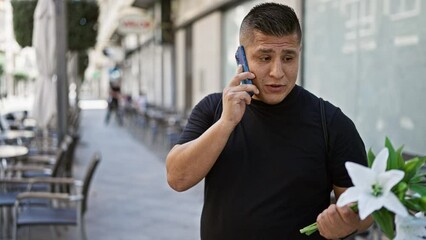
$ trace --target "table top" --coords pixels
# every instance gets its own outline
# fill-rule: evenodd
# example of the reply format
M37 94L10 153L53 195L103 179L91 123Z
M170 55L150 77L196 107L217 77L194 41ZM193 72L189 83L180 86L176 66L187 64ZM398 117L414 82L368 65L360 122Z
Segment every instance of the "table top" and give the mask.
M24 138L33 138L35 135L33 131L23 130L10 130L0 133L0 139L13 140L13 139Z
M0 145L0 158L11 158L25 156L27 153L28 155L28 148L23 146L9 145Z
M23 122L23 126L26 127L36 127L37 125L37 123L35 119L30 118L26 118Z

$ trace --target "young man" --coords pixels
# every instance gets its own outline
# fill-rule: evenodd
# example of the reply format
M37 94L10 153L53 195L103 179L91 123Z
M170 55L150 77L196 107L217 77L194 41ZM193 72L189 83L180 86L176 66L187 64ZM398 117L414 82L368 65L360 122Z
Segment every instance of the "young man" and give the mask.
M169 185L177 191L185 191L205 178L205 196L201 222L201 239L206 240L265 239L269 240L320 239L341 238L357 231L363 231L370 225L370 220L362 222L349 207L337 208L334 204L330 205L330 193L333 189L337 198L352 184L344 166L346 160L366 164L365 147L352 121L330 103L325 104L329 144L328 153L322 127L319 98L296 84L301 46L302 35L298 19L293 10L287 6L274 3L264 3L253 8L243 20L240 30L240 42L245 48L250 72L242 72L241 66L222 94L212 94L203 99L193 110L187 125L178 143L169 153L166 164ZM316 221L320 231L308 237L299 233L299 229ZM241 85L240 81L247 78L252 79L253 85ZM256 93L251 99L249 91Z

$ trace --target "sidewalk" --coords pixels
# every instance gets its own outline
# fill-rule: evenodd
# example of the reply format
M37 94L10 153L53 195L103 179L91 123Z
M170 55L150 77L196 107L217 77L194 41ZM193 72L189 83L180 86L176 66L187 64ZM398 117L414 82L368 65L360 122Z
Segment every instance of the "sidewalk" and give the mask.
M100 151L102 155L101 163L94 176L88 202L88 210L85 217L88 240L194 240L199 239L199 224L203 198L203 184L198 184L195 188L183 193L174 192L167 184L164 159L160 159L139 141L135 139L125 127L120 127L112 117L109 125L104 125L104 118L106 111L102 110L82 110L80 133L81 139L75 154L76 167L75 174L78 179L83 175L86 166L95 151ZM31 230L31 239L50 239L50 231L48 227L38 227ZM60 239L74 240L79 238L74 228L60 229L60 233L65 233ZM27 232L23 228L19 235L25 237Z

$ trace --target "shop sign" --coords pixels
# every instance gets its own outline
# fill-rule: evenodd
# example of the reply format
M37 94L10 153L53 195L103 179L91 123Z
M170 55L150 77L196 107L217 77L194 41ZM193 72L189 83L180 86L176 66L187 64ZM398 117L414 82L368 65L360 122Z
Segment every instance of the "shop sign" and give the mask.
M118 29L117 29L120 34L139 34L144 33L150 30L151 29L153 24L151 19L149 17L142 15L126 15L128 16L124 16L120 19Z

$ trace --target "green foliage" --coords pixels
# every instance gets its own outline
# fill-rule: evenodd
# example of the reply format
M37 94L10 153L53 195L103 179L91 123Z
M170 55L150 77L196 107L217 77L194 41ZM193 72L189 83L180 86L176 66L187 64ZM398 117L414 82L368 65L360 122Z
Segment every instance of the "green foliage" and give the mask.
M372 152L371 148L370 148L367 155L368 159L368 167L371 168L375 158L375 154Z
M405 195L405 194L408 188L408 185L403 181L402 181L396 185L394 189L395 189L394 192L401 202L402 200L403 202Z
M88 1L73 1L67 0L68 17L67 21L68 27L68 41L69 49L73 51L82 51L94 46L96 42L97 32L97 21L99 14L99 10L98 6L96 2Z
M398 199L404 206L411 216L412 214L419 212L426 212L426 174L423 170L423 167L426 161L426 157L418 157L405 161L402 154L404 150L402 146L396 150L393 146L389 138L386 137L385 142L385 146L388 150L387 169L389 171L404 171L404 178L391 189L392 193L396 195ZM372 216L374 220L378 225L383 233L390 239L395 238L395 214L384 207L373 212ZM308 226L300 230L300 232L309 235L318 230L316 223ZM370 148L367 155L368 161L368 167L371 168L376 157L373 151ZM385 180L385 175L377 175L375 181ZM355 207L351 207L354 212L358 212ZM373 196L374 194L374 188L376 185L374 183L372 191ZM354 206L359 207L357 202Z
M27 74L20 72L16 72L18 73L14 73L13 76L13 77L16 82L21 81L25 81L29 79L27 78L29 78Z
M3 65L1 63L0 65L0 76L2 76L4 71Z
M426 197L417 197L419 198L414 198L405 200L404 205L408 207L410 209L414 211L422 211L422 212L426 211Z
M28 0L24 1L19 0L12 0L11 2L13 9L13 26L16 40L21 47L32 46L33 24L33 14L36 7L37 1L32 1Z
M404 166L404 161L402 156L402 152L403 148L402 145L396 152L389 138L387 137L386 136L385 143L385 147L388 148L389 152L389 156L387 168L388 170L390 169L394 169L403 170Z
M405 174L403 181L408 182L412 182L409 180L411 180L418 174L425 162L425 160L421 158L416 157L416 158L409 160L405 162L404 170Z
M424 183L422 184L411 184L409 185L409 189L423 196L426 196L426 187Z
M97 30L97 21L99 14L99 8L96 1L83 1L67 0L67 14L68 36L68 49L72 51L82 51L94 46L96 42ZM13 25L16 39L21 47L32 46L33 18L34 13L37 2L37 0L12 0L13 14Z
M381 208L380 210L373 212L372 216L375 221L379 226L382 231L389 239L393 239L395 235L394 230L395 228L393 218L394 220L394 214L386 209L387 208Z
M426 161L426 157L416 157L405 162L402 155L403 150L402 146L396 150L393 146L389 138L386 138L385 145L389 152L387 170L391 170L395 169L404 171L404 177L392 190L407 209L412 212L426 211L426 195L425 174L422 168ZM394 235L394 214L383 208L373 213L373 218L380 227L383 232L388 238L393 239ZM368 153L368 159L370 168L375 157L374 153L370 149Z

